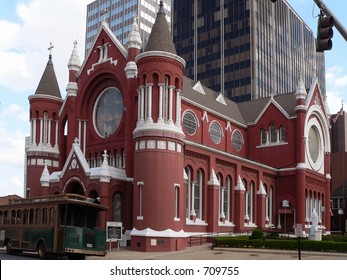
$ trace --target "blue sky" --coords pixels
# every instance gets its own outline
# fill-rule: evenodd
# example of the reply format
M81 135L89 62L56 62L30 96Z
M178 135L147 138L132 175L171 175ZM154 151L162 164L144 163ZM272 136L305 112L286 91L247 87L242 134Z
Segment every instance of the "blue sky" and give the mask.
M28 113L29 107L28 96L34 93L47 62L49 53L47 49L51 41L54 46L53 53L53 61L62 96L65 96L65 89L68 77L67 65L73 46L73 41L77 40L79 44L79 53L81 60L84 56L84 47L86 6L91 0L0 0L0 137L0 196L11 194L24 195L24 138L29 135L29 117ZM347 43L335 29L333 41L333 49L326 53L326 70L328 103L331 113L336 113L341 107L341 98L347 103L347 60L345 56L347 52ZM314 4L313 0L288 0L288 2L313 31L316 32L319 10ZM347 18L345 14L347 10L347 1L341 0L325 0L324 2L347 29Z

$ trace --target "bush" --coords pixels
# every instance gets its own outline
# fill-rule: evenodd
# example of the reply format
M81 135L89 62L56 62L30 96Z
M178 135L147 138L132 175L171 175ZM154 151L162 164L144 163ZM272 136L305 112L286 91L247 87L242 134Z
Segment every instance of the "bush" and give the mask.
M251 240L258 239L264 239L264 232L260 229L256 228L258 229L253 230L253 231L249 239Z
M279 239L279 233L277 232L270 232L266 237L266 239Z
M280 239L274 240L252 239L248 240L244 238L236 237L225 236L223 237L217 237L215 245L218 247L244 248L260 248L286 250L298 250L298 239ZM343 252L347 252L347 242L321 241L305 240L301 240L300 244L301 250L310 251L326 251Z

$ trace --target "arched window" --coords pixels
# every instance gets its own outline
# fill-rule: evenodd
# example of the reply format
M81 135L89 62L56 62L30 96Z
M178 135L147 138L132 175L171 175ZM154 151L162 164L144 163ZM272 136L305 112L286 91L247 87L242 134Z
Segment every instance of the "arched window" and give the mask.
M270 135L270 142L272 143L276 143L277 141L277 134L276 129L274 123L271 123L269 127Z
M286 130L284 125L282 125L281 127L280 125L279 134L279 141L281 142L285 142L286 140Z
M225 220L227 221L231 221L231 178L232 177L228 176L226 178L226 183L224 191L224 204Z
M254 201L253 197L254 193L254 184L252 180L247 188L246 186L246 194L245 213L245 219L249 221L251 223L253 223L253 205ZM244 180L245 187L246 185L246 183Z
M197 180L195 185L194 186L194 209L196 214L196 218L201 219L202 219L202 202L203 184L203 173L201 169L200 168L197 172Z
M266 218L268 222L269 225L273 224L272 209L273 205L272 200L273 202L273 186L270 186L268 190L266 187L266 185L264 185L265 189L267 190L266 203Z
M118 193L116 193L113 198L113 221L120 222L122 221L121 204L121 195Z
M189 218L190 218L191 206L191 191L192 183L191 179L192 174L191 170L189 166L185 167L185 169L187 177L186 194L186 217Z
M266 145L267 143L267 131L266 133L265 129L261 129L261 145Z

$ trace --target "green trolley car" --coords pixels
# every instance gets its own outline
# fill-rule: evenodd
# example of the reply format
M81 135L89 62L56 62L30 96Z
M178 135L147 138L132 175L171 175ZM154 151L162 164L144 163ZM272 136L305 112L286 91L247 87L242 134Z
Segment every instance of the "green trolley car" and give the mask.
M106 256L106 232L99 227L101 213L107 211L107 207L92 202L87 198L83 196L74 194L62 194L56 195L11 200L9 204L0 206L0 246L5 246L8 254L26 251L36 251L41 258L51 255L65 255L72 259L84 259L87 255L102 256Z

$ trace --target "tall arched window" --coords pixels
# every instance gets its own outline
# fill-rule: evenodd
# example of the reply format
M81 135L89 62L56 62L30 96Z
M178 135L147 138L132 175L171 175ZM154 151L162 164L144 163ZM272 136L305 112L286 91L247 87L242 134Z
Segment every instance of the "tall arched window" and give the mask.
M276 143L277 141L277 134L276 129L274 123L271 123L269 127L270 135L270 142L272 143Z
M253 223L253 210L254 212L253 205L254 201L253 197L254 193L254 184L252 180L247 188L246 186L246 195L245 200L246 198L245 209L245 219L249 221L251 223ZM246 183L244 180L245 187L246 185Z
M203 173L201 169L200 168L197 172L197 180L195 185L194 186L194 209L196 214L196 218L201 219L202 219L202 202L203 184Z
M279 141L281 142L285 142L286 140L286 130L284 125L282 125L281 127L280 125L279 134Z
M266 204L266 218L268 222L268 224L273 224L272 210L273 192L273 186L270 186L268 190L266 187L267 186L263 186L267 189Z
M48 142L49 125L48 116L48 112L46 111L44 112L43 127L43 143L47 144Z
M188 166L184 168L187 176L186 194L186 217L189 218L190 218L191 204L191 182L192 184L191 177L192 173L190 167Z
M228 176L226 178L226 183L224 191L224 207L225 217L226 221L231 221L231 185L231 178L232 177Z
M262 145L266 145L267 143L267 131L266 133L265 129L261 129L261 143Z
M113 221L120 222L122 221L121 204L121 195L118 193L116 193L113 198Z

